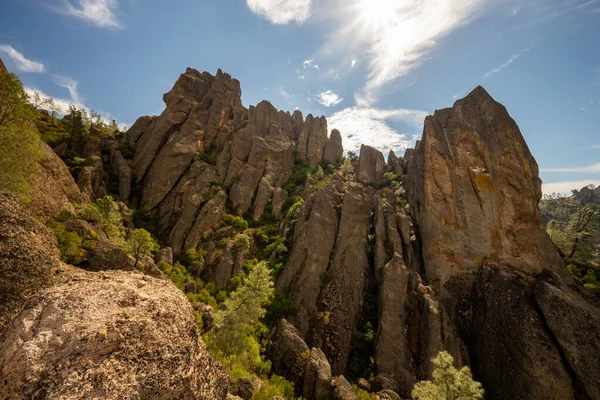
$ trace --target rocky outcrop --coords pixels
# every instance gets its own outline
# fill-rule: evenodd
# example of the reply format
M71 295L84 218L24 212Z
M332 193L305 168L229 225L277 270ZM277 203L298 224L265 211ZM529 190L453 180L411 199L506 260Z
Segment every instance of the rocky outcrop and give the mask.
M333 181L306 201L301 218L296 224L294 235L294 243L287 264L277 282L277 289L284 292L298 305L298 313L294 316L290 317L290 321L299 329L302 337L306 337L309 331L310 319L317 315L317 301L330 260L330 256L335 245L339 222L338 210L342 202L342 194L337 189L337 184Z
M31 212L23 208L16 199L9 195L0 194L0 336L7 324L19 311L25 301L31 296L61 279L62 267L60 261L60 254L54 233L40 222Z
M41 157L38 163L38 167L31 178L30 190L28 194L30 201L27 208L46 221L62 212L67 212L71 214L75 214L74 204L80 203L83 199L80 192L71 175L67 167L48 145L40 141L39 145L41 153Z
M121 248L110 242L101 240L93 242L89 247L87 251L87 261L83 266L86 270L93 271L116 270L121 270L130 271L134 270L134 266L135 260L126 253Z
M108 192L105 185L105 174L103 161L98 155L88 156L84 165L78 175L77 184L87 202L92 202L99 198L106 196Z
M298 387L302 387L305 371L310 352L308 347L295 328L289 323L285 319L281 319L273 329L270 339L270 343L267 352L272 363L273 371L277 374L284 377L292 382Z
M325 144L323 152L323 159L327 162L334 165L338 163L342 160L343 156L342 138L340 132L336 129L332 129L330 136Z
M331 400L358 400L358 397L352 388L350 384L344 376L338 376L333 378L331 382Z
M544 319L560 347L570 367L576 374L579 383L583 388L585 393L591 398L600 398L600 364L597 359L600 352L600 315L597 302L586 301L585 297L561 284L557 279L552 282L538 281L535 287L535 298L542 312ZM576 398L582 398L584 393L576 393Z
M356 326L362 307L362 298L365 287L365 277L369 264L367 253L368 244L367 237L371 211L370 199L361 186L351 183L345 191L336 243L328 273L331 277L320 296L318 307L317 321L313 337L313 346L322 348L331 364L333 374L340 374L345 372L353 332Z
M148 277L140 273L112 272L99 273L74 272L71 280L37 295L30 300L6 332L0 351L0 394L4 398L28 398L41 397L49 399L67 398L80 399L99 397L110 399L131 398L186 398L221 399L225 397L228 386L228 376L207 352L200 338L190 304L184 295L169 282Z
M315 118L310 113L304 122L298 139L297 152L298 158L314 163L319 163L323 158L323 151L328 139L327 136L327 122L325 117Z
M327 400L330 398L331 374L331 368L325 355L320 348L312 348L310 352L304 373L304 380L302 392L304 398L315 400Z
M409 200L421 237L424 264L428 279L437 289L452 279L468 279L487 262L507 265L532 276L541 272L543 265L553 269L568 279L564 266L548 236L539 226L540 213L537 205L541 197L541 185L536 164L516 124L502 105L493 100L483 88L479 87L449 109L439 110L425 120L423 136L408 167L408 188Z
M383 155L381 152L374 148L366 145L361 145L359 161L358 176L359 181L366 184L377 184L383 177L385 163Z

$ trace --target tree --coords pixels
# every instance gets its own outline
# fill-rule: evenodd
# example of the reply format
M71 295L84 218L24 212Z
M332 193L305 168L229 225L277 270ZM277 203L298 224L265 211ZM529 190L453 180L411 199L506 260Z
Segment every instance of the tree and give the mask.
M61 106L56 103L51 97L47 106L49 108L51 115L52 121L52 125L55 125L55 119L56 115L62 111L62 110Z
M484 391L480 383L473 380L470 369L466 366L458 370L453 365L454 360L452 356L445 351L441 351L432 361L436 368L433 374L433 381L422 381L416 384L413 389L412 394L413 399L418 400L471 400L483 399Z
M215 319L215 326L207 339L210 346L227 357L233 356L243 364L246 369L255 370L263 363L260 356L260 345L252 334L257 325L261 325L259 321L267 313L265 308L271 300L274 292L271 272L268 268L266 262L262 261L255 264L250 271L243 284L238 289L231 293L230 297L224 302Z
M26 200L29 187L29 179L37 167L37 161L40 157L39 138L32 121L36 112L29 101L29 97L25 92L20 80L14 73L0 73L0 190L11 192Z
M127 247L129 252L134 256L135 260L134 268L137 267L138 263L143 257L148 256L159 249L159 245L149 232L144 229L135 229L130 235L127 242Z
M549 235L561 253L567 260L585 264L594 258L596 251L593 242L593 238L598 229L598 217L599 213L590 207L586 206L578 209L571 217L566 228L562 229L560 223L555 220L549 222L546 229Z

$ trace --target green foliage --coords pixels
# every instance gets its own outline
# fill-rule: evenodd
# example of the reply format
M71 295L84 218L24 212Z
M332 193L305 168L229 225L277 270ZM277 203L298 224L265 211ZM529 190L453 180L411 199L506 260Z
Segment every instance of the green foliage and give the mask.
M61 254L61 260L66 263L76 265L80 263L85 255L85 251L82 247L82 240L76 232L68 232L65 225L57 221L51 221L48 226L53 230L57 238L58 244Z
M484 391L480 383L473 380L469 367L464 367L458 370L453 366L454 358L448 353L442 350L432 361L435 366L432 381L422 381L416 384L413 389L412 394L413 399L418 400L442 400L483 399Z
M223 216L223 222L227 225L233 226L237 231L242 232L248 229L248 222L241 217L240 216L236 216L229 214Z
M135 260L134 269L140 260L146 256L149 256L156 251L160 249L160 247L157 242L147 230L139 228L134 230L129 236L126 243L126 248L129 253L134 256Z
M300 215L301 210L304 203L304 200L300 197L290 206L286 213L286 217L289 221L292 226L294 225Z
M128 142L130 141L124 140L119 143L119 144L117 148L121 153L124 158L130 160L134 158L136 146L132 144Z
M370 377L374 374L375 368L374 360L372 357L374 350L374 344L375 334L373 326L371 322L367 321L358 329L353 332L351 344L351 357L349 365L349 372L352 377Z
M598 222L598 217L599 213L590 206L586 206L578 209L572 214L566 227L556 220L551 220L546 227L547 232L562 256L569 265L569 269L575 281L591 289L600 289L600 269L597 262L599 255L594 240L599 235Z
M117 204L111 196L106 196L95 201L95 206L97 206L100 213L100 218L98 222L110 242L122 248L127 249L125 239L125 232L121 215L120 215Z
M276 292L274 298L270 304L265 317L265 321L268 327L273 327L282 317L292 316L297 314L297 305L291 300L282 292Z
M186 267L190 267L201 260L201 259L207 255L206 250L202 249L198 249L190 248L180 255L178 260L182 265Z
M294 400L294 389L290 382L289 382L284 378L274 374L272 374L268 380L264 380L258 392L253 395L252 400L269 400L276 396L280 396L287 400Z
M356 384L352 384L352 387L357 396L359 400L371 400L376 399L375 395L369 393L363 389L359 388Z
M344 158L340 170L347 181L353 181L354 179L354 168L352 164L352 162L350 158ZM349 152L349 156L351 152Z
M304 185L309 175L313 174L318 166L312 165L306 161L295 159L295 165L292 171L290 178L281 187L291 195L295 193L299 187Z
M215 327L207 336L207 344L219 360L230 367L239 362L245 370L257 373L267 373L270 367L260 356L260 346L254 332L261 329L260 319L267 313L265 308L269 303L273 295L273 283L270 271L265 262L260 262L252 266L243 284L238 289L231 293L230 297L223 303L215 318Z
M332 279L332 274L330 270L328 270L321 272L319 276L321 283L321 288L325 288L327 285Z
M93 223L99 222L102 218L102 214L99 207L95 204L86 203L82 205L82 206L78 213L79 218L87 221Z
M28 96L23 89L21 82L15 74L3 72L0 76L0 191L5 191L13 193L24 200L29 199L27 195L30 189L30 180L37 167L37 162L42 155L38 145L39 139L32 125L35 114L33 108L29 103Z

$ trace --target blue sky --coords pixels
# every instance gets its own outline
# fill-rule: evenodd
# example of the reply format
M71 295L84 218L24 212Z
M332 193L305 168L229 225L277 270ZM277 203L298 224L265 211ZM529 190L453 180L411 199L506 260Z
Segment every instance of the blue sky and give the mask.
M280 109L327 116L330 128L340 128L347 151L365 142L384 150L406 148L421 134L423 117L437 109L447 107L480 84L497 100L504 104L520 127L540 167L545 192L565 192L589 183L600 184L600 0L174 0L2 0L0 19L0 55L9 69L18 74L29 91L37 91L66 103L92 109L130 126L140 115L159 114L164 107L161 98L187 66L215 73L218 67L241 81L243 102L247 106L267 99Z

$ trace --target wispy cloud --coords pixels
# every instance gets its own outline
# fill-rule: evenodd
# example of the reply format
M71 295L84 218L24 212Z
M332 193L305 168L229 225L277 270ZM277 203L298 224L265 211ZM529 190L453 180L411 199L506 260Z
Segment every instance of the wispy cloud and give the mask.
M41 73L45 71L45 67L42 63L28 59L21 53L15 49L11 46L6 44L0 44L0 54L3 54L12 60L16 67L19 71L24 72Z
M600 149L600 145L591 145L593 146L584 147L587 149Z
M303 62L303 68L306 69L310 68L317 69L317 70L320 68L318 64L315 61L315 59L308 59L304 61Z
M331 90L327 90L323 92L316 96L318 102L326 107L329 107L334 106L338 104L343 101L343 98L341 97L336 93Z
M72 0L64 0L64 5L61 7L54 7L53 9L58 12L76 17L100 27L107 28L123 28L123 26L115 14L115 13L118 8L118 0L75 0L75 4Z
M441 40L460 27L478 17L483 7L490 0L431 0L427 1L415 0L394 1L386 0L357 0L340 2L338 7L332 8L331 15L337 22L324 51L335 56L349 50L366 51L368 59L368 75L361 96L368 103L374 102L382 89L398 78L406 75L421 64Z
M270 21L272 24L287 24L294 21L300 24L304 22L310 17L311 9L311 0L247 0L247 4L251 11Z
M543 168L539 171L546 172L557 172L580 173L600 173L600 162L598 163L581 167L559 168Z
M561 193L562 194L570 194L572 190L578 190L588 185L593 184L596 186L600 185L600 180L580 180L576 181L567 181L544 183L542 185L542 192L545 194Z
M487 78L497 73L506 68L511 64L517 60L525 53L531 50L533 48L531 47L527 47L516 53L510 56L510 57L507 61L500 65L494 68L487 72L483 75L483 79Z
M384 110L372 108L349 107L335 113L327 118L329 127L337 129L342 133L345 151L355 151L359 149L361 144L367 143L385 153L391 150L400 151L413 146L418 136L416 132L422 129L424 118L429 114L425 111L406 109ZM389 122L401 122L411 127L415 130L410 133L402 133L391 127Z
M78 89L78 82L71 78L59 75L55 75L54 80L55 84L68 90L72 101L75 102L72 104L78 104L83 105L83 100L79 94Z

